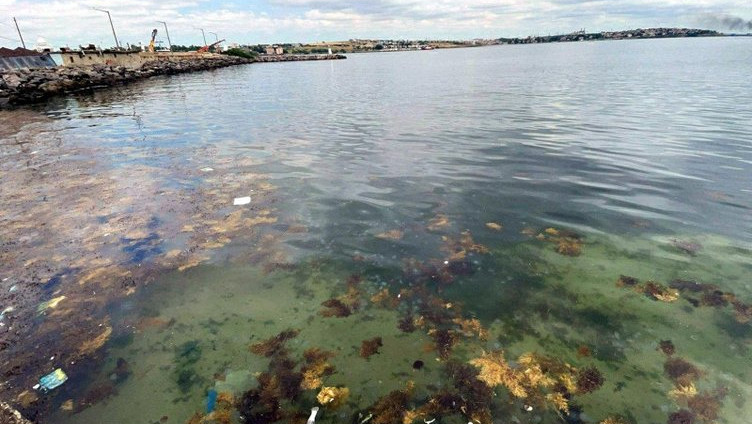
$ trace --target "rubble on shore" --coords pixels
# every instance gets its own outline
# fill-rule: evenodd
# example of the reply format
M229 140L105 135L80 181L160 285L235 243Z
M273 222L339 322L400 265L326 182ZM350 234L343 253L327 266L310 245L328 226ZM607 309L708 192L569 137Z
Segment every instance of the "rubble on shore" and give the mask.
M230 56L219 56L213 55L184 60L170 61L159 60L148 62L138 68L129 68L124 66L98 65L87 67L63 67L8 70L0 73L0 108L15 105L34 103L56 95L85 90L114 86L158 75L168 75L213 69L236 65L252 63L253 59L248 59Z

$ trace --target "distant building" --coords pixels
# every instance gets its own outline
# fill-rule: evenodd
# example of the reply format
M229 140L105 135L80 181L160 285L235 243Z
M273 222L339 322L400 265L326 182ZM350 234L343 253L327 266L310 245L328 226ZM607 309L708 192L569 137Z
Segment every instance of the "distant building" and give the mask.
M275 45L271 46L267 46L265 49L267 55L282 55L284 52L283 48L279 46Z

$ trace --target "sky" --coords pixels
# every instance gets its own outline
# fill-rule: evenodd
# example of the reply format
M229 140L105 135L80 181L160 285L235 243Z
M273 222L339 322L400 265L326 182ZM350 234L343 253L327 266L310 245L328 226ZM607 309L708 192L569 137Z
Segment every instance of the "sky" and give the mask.
M686 27L714 29L729 32L728 21L741 22L745 32L752 32L752 0L420 0L262 0L240 1L170 0L155 1L117 0L0 0L0 46L13 47L20 45L12 18L16 18L29 48L41 37L55 47L66 46L75 47L91 43L104 47L114 46L114 40L106 14L92 9L96 7L110 10L120 44L147 44L153 29L159 29L157 39L166 42L163 27L158 21L166 21L173 44L204 45L201 28L205 30L207 41L212 42L216 37L241 44L332 41L359 38L384 39L465 39L511 37L568 33L583 29L591 32L652 27Z

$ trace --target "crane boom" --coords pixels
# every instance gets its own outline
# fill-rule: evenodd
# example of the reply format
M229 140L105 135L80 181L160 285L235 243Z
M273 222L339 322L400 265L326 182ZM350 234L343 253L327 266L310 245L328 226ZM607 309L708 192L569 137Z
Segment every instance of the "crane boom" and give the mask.
M151 38L148 49L149 52L154 52L155 50L155 39L158 32L158 30L157 29L153 29L152 33Z
M226 40L224 39L223 39L209 45L204 46L198 49L197 52L201 53L205 53L209 51L212 48L220 44Z

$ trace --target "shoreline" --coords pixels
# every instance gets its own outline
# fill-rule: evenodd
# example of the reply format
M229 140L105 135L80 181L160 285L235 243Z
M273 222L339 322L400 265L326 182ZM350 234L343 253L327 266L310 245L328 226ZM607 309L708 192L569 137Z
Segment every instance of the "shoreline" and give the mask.
M189 73L217 69L232 66L256 63L345 59L346 56L335 54L333 55L302 55L262 56L252 59L224 55L220 56L197 57L181 60L155 60L144 63L142 66L134 68L124 66L96 64L88 66L76 67L59 66L55 68L26 68L9 70L0 72L0 110L42 102L53 97L84 91L113 87L156 76Z

